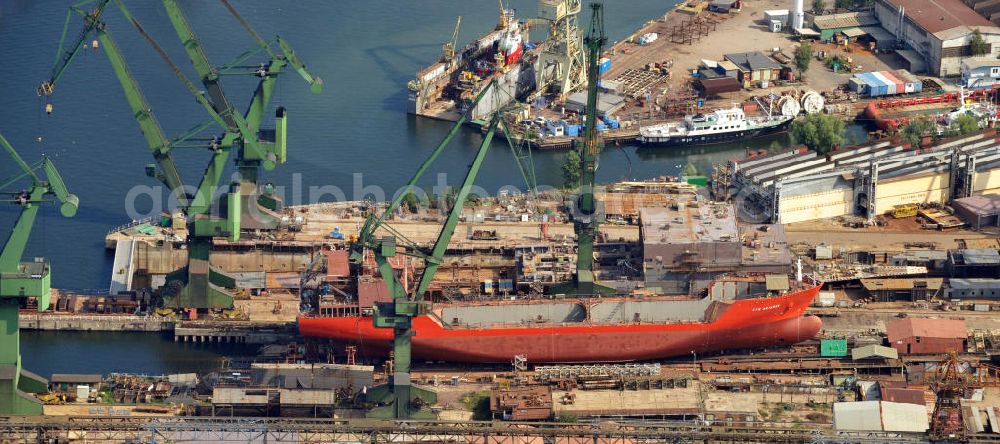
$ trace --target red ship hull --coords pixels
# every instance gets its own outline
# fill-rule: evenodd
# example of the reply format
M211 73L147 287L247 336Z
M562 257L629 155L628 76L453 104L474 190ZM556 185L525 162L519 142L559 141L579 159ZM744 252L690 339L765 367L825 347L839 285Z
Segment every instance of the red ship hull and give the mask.
M781 296L733 301L722 314L710 322L648 324L553 324L536 326L466 328L451 328L443 326L436 318L429 316L415 317L413 323L412 351L415 358L456 362L493 363L507 363L516 355L525 355L533 363L617 362L652 360L708 352L792 344L812 339L822 327L822 321L816 316L802 316L805 309L814 299L819 286ZM385 353L391 348L392 330L375 328L370 317L344 317L322 318L305 317L299 319L299 330L304 336L322 337L359 344L363 353Z

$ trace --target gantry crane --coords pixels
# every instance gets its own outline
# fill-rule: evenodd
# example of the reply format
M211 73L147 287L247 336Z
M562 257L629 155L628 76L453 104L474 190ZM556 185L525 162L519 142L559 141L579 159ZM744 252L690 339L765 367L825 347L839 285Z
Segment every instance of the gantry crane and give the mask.
M367 393L368 400L378 405L370 413L371 417L392 418L427 418L433 416L420 407L435 402L436 393L412 386L410 381L412 324L413 318L428 312L429 305L423 298L441 263L449 242L457 226L464 204L487 153L497 128L506 125L501 117L506 110L493 115L487 126L487 131L438 236L430 249L409 241L385 222L397 210L407 193L399 193L381 214L369 216L358 235L357 241L351 244L350 257L353 262L364 263L366 251L372 252L380 274L393 298L392 302L378 303L374 308L373 321L376 328L393 328L393 372L387 385L377 387ZM424 270L413 289L404 287L390 264L390 259L398 254L419 258L424 261ZM447 146L468 119L468 111L453 126L442 141L417 170L404 189L412 190L429 167ZM479 93L469 110L473 109L490 89L489 85ZM387 234L377 235L380 230Z
M153 114L122 54L101 18L110 0L93 0L74 5L68 14L56 62L50 77L38 90L40 95L51 96L56 85L91 33L95 33L105 51L158 166L147 165L147 174L162 181L176 197L185 215L189 258L187 266L167 276L163 292L165 306L175 308L227 308L232 306L232 297L218 288L235 286L234 280L209 266L213 237L226 236L231 241L239 240L241 229L273 230L277 228L280 218L272 212L280 206L280 201L268 190L260 191L258 181L260 167L270 170L286 160L287 114L281 106L276 111L276 126L273 132L262 131L261 124L276 82L276 77L289 65L309 83L314 94L322 91L323 80L312 75L286 42L278 36L274 42L265 42L226 0L221 1L257 43L258 48L221 67L212 66L181 9L174 0L163 0L164 7L205 89L201 91L187 78L120 0L113 0L126 18L159 54L212 119L175 139L168 139ZM185 146L191 141L209 150L212 156L194 195L188 195L171 154L174 148ZM246 113L241 115L223 92L220 75L242 73L258 76L260 80ZM223 171L232 151L236 152L235 161L240 180L230 185L228 193L217 205L219 215L212 215L212 197L219 185ZM86 23L73 45L64 46L72 14L80 15ZM248 70L241 64L259 52L266 52L271 60ZM215 123L223 129L223 135L200 140L195 137ZM91 12L83 9L87 4L97 4Z
M36 298L38 311L43 311L49 307L51 286L50 264L42 257L29 262L20 262L38 212L48 195L53 195L61 203L60 212L65 217L74 217L80 200L74 195L69 193L62 178L49 158L43 156L39 162L29 165L18 154L6 139L0 134L0 144L22 172L0 184L0 190L6 190L23 179L30 178L31 184L29 189L4 193L10 197L8 201L21 207L21 213L0 254L0 414L27 415L39 415L43 412L41 403L25 393L44 393L47 389L45 382L37 376L21 369L18 313L21 301L31 297Z

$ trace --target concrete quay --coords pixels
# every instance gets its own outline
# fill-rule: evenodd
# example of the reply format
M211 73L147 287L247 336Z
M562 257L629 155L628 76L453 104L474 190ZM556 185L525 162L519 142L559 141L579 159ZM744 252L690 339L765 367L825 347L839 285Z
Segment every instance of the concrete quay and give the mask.
M238 325L202 324L185 323L174 327L174 342L181 342L204 343L245 344L262 345L267 344L292 342L296 339L297 335L293 328L281 325L264 325L242 324Z
M19 325L21 329L28 330L92 331L151 332L169 331L174 329L174 321L168 318L156 316L110 315L75 315L40 313L35 314L27 313L19 313Z

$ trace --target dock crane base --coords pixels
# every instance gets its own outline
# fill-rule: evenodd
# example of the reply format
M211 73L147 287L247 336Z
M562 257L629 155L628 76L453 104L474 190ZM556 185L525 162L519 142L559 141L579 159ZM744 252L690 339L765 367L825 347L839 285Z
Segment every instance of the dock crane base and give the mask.
M0 366L0 414L24 416L43 414L43 406L41 402L28 393L43 393L47 391L47 382L42 378L21 368L21 361L19 351L19 326L18 322L19 302L17 297L0 296L0 349L14 351L12 363L10 357L4 358Z

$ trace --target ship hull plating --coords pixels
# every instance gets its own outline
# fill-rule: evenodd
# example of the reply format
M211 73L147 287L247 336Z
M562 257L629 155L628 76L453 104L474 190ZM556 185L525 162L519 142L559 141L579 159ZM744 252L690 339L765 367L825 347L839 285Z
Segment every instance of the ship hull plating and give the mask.
M802 316L820 288L814 287L782 296L734 301L720 316L710 322L668 323L551 325L471 328L452 328L444 326L433 316L419 316L413 320L412 354L418 359L476 363L507 363L516 355L526 355L531 363L618 362L652 360L701 353L793 344L814 338L822 326L822 321L816 316ZM392 330L374 328L371 317L334 317L330 318L301 318L298 326L304 336L324 337L358 345L361 352L368 354L384 354L391 348Z

